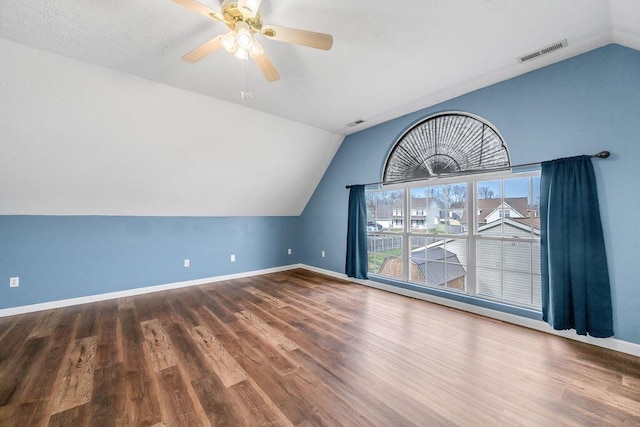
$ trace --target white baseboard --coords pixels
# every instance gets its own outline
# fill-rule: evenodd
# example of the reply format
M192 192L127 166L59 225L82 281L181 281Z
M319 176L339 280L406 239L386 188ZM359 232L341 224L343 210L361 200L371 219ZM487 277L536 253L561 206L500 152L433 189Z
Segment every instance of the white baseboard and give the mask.
M362 280L350 278L343 274L303 264L301 267L305 269L370 287L399 294L458 309L502 321L570 339L640 357L640 344L633 343L613 338L596 338L578 335L573 331L557 331L545 322L478 306L432 295L414 291L369 280Z
M0 317L4 317L76 305L103 301L162 291L182 288L254 276L284 271L297 268L302 268L302 264L293 264L291 265L240 273L206 278L137 288L121 291L100 294L28 305L4 309L0 309Z

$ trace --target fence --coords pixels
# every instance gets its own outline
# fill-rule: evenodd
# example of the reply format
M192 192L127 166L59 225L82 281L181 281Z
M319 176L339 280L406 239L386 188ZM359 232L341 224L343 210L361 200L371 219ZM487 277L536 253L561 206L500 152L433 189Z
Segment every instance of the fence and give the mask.
M369 253L378 253L394 249L402 249L402 237L398 236L367 235L367 244L367 249Z

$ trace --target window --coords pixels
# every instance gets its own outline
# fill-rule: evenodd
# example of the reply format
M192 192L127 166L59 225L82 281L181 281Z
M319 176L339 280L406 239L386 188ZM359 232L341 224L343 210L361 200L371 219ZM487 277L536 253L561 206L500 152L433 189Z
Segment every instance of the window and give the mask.
M510 167L510 158L505 144L495 128L483 119L466 113L451 112L433 115L419 122L402 135L392 148L385 164L383 179L385 183L428 178L466 171L478 172Z
M428 182L407 184L391 191L372 190L367 192L368 221L382 222L383 229L368 228L369 272L373 275L391 278L426 287L443 289L523 307L539 309L541 304L540 286L539 207L539 192L540 176L538 172L517 175L502 172L489 175L447 179L432 185ZM386 228L384 218L385 207L399 203L405 204L403 222L393 222ZM421 209L424 215L417 215Z
M524 307L540 309L539 191L540 177L538 172L516 175L509 172L495 172L510 167L510 159L506 145L495 128L483 119L466 113L452 112L436 114L421 120L401 136L391 149L384 168L383 183L394 190L367 191L368 223L376 225L368 228L369 270L371 274L395 279L421 286L437 288ZM436 177L438 182L421 181Z
M398 212L397 206L404 206L404 190L396 190L392 191L366 192L367 216L367 245L369 270L393 278L402 279L404 273L402 264L403 250L403 236L398 234L403 231L403 218L393 218L394 212Z
M540 223L539 219L540 177L538 173L528 176L509 177L504 179L477 181L477 193L483 197L477 200L477 205L482 207L482 211L490 211L493 206L498 206L505 212L501 218L494 218L491 213L483 218L481 213L476 219L476 271L477 283L476 294L487 298L496 299L513 304L536 308L540 308L541 304L540 286Z

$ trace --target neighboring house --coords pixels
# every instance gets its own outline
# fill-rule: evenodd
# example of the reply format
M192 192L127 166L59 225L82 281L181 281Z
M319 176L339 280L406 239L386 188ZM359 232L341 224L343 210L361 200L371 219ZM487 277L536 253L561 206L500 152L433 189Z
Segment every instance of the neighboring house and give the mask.
M367 231L371 232L380 231L391 228L391 214L388 209L381 209L371 210L369 206L367 208Z
M521 218L525 216L522 212L521 214L522 207L520 210L516 209L509 204L505 201L498 206L486 216L484 222L486 223L490 223L500 219L501 218ZM524 212L526 213L526 209Z
M498 240L478 239L477 243L481 248L480 257L477 261L478 269L478 283L479 293L486 296L507 299L522 303L539 305L539 294L536 287L532 287L529 278L539 279L540 250L539 245L524 241L504 242ZM435 287L444 287L463 290L465 285L467 258L467 240L451 238L439 241L426 246L412 250L409 260L409 281ZM502 218L478 227L479 236L502 237L538 238L540 234L540 217L521 217L519 218ZM379 274L398 278L402 278L402 256L390 256L385 259L380 267ZM507 274L502 273L503 267Z
M411 229L427 230L431 230L439 223L440 213L440 208L436 201L430 198L427 206L427 198L412 198L411 203Z
M540 244L516 240L508 242L483 239L477 239L478 246L477 271L477 290L480 295L539 307L541 303L540 284ZM497 236L528 238L540 238L540 217L528 218L507 218L489 223L478 228L478 234L482 236Z
M477 232L480 237L475 241L479 248L476 273L478 293L485 296L535 306L539 305L539 286L534 285L540 276L539 245L528 241L515 241L505 242L481 237L496 237L539 238L540 220L536 206L530 206L527 197L510 198L480 199L477 207L476 218L478 226ZM408 281L429 286L464 290L467 273L468 240L464 238L450 238L412 250L409 259ZM424 230L432 234L457 234L464 232L469 217L466 210L443 210L434 199L427 205L429 198L412 198L410 220L413 231ZM386 229L403 227L403 201L384 206L376 212L377 218L370 223L369 231L380 231L380 224ZM387 256L379 266L378 274L398 278L403 278L403 257L387 252ZM370 252L381 253L402 248L402 240L395 237L369 238Z
M504 198L478 199L477 204L476 220L477 224L481 225L490 223L502 217L511 218L538 217L538 211L536 206L530 206L527 197L515 197L513 198ZM462 214L462 222L466 223L469 216L465 208Z
M502 199L498 198L488 199L478 199L477 204L477 213L476 218L478 224L487 224L500 218L502 212L502 216L504 216L504 209L508 206L510 216L515 217L523 217L527 216L528 206L528 201L527 197L517 197L513 198L506 198Z
M533 228L534 235L539 236L540 232L540 219L539 215L534 217L515 218L511 218L512 222L521 224Z
M498 220L482 225L478 229L478 234L482 236L511 237L519 237L526 238L539 237L540 233L540 218L538 217L533 218L527 217L523 217L521 218L503 218L502 221Z
M385 230L402 228L404 225L404 202L401 200L389 205L385 204L379 204L374 207L368 204L367 209L367 231L373 232ZM427 208L427 198L413 198L411 201L411 228L416 229L433 230L440 222L440 208L434 200L430 200Z
M432 233L443 234L458 234L467 230L467 223L464 219L465 210L461 207L452 207L448 209L441 205L437 198L427 197L412 197L410 201L410 229L415 231L422 230ZM402 198L392 201L388 197L377 200L374 192L371 199L367 199L367 231L371 232L403 229L405 220L405 202ZM495 209L499 203L498 201L493 207Z
M410 225L412 230L426 230L431 232L455 234L462 231L460 219L463 210L453 210L447 211L441 207L435 199L431 198L414 198L411 199ZM402 228L404 221L404 208L402 202L398 202L391 207L391 221L390 223L392 228Z

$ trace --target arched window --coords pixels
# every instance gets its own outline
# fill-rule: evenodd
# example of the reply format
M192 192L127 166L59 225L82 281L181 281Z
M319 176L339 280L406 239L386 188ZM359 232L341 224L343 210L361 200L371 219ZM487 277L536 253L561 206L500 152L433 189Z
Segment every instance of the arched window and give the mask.
M456 112L448 112L430 116L421 121L405 132L394 145L386 161L383 176L383 183L423 179L438 176L466 173L486 172L510 167L510 157L504 141L492 125L480 118L466 113Z
M409 128L394 144L387 158L383 174L383 184L396 184L366 191L367 215L367 250L369 275L402 282L411 289L425 287L538 311L541 307L540 242L539 200L540 196L540 172L536 170L521 170L513 175L508 149L496 129L483 119L466 113L448 112L427 117Z

